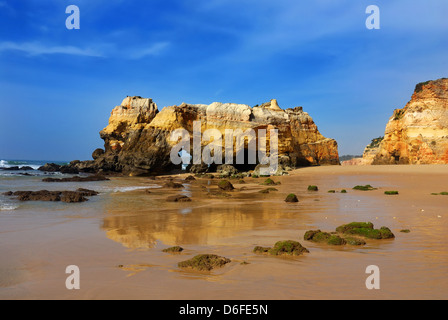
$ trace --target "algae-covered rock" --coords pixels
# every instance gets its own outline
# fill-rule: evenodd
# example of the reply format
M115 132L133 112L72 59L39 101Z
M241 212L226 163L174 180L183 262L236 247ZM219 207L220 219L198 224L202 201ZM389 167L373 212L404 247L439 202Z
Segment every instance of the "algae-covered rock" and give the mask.
M281 184L280 182L276 182L274 181L270 178L266 179L263 183L260 184L263 185L277 185Z
M355 190L366 191L370 191L378 189L376 188L375 188L370 185L358 185L352 188Z
M253 250L254 253L264 254L269 253L269 250L273 248L269 247L266 247L256 246Z
M222 267L226 264L231 262L231 260L227 258L212 254L201 254L197 255L191 259L184 261L178 263L178 267L183 268L188 268L200 271L210 271L213 269Z
M331 235L330 234L326 232L322 232L321 230L309 230L311 231L307 231L304 236L304 240L316 242L325 242L329 239Z
M293 203L296 202L300 202L299 201L296 195L294 194L290 194L286 197L285 202Z
M223 180L218 183L218 187L222 190L226 191L230 191L234 189L234 186L230 183L231 182L227 180Z
M365 245L367 243L364 240L352 237L345 237L344 239L348 245L357 246Z
M385 191L384 194L387 195L397 195L400 193L397 191Z
M399 231L402 233L408 233L412 232L408 229L404 229Z
M357 235L373 239L390 239L395 237L389 228L385 227L381 227L380 229L374 229L373 223L367 222L368 223L360 222L352 222L352 223L340 226L336 230L337 232L345 234Z
M310 252L306 248L302 246L299 242L291 240L286 240L284 241L280 241L276 243L273 248L267 247L256 246L253 250L254 253L265 254L277 256L284 255L297 256Z
M308 191L318 191L318 186L313 185L309 185L308 187Z
M183 251L184 249L182 247L178 246L174 246L174 247L167 248L162 250L163 252L170 253L179 253Z
M299 243L300 242L289 240L285 240L287 241L281 241L277 242L271 250L269 250L269 254L278 256L279 255L291 255L296 256L301 255L304 253L309 253L309 251Z
M337 235L332 235L328 238L327 243L329 245L337 245L337 246L341 245L345 245L346 243L346 241L344 239Z
M343 245L347 242L346 241L338 235L332 234L325 232L320 231L322 230L311 230L306 232L304 236L304 240L319 243L326 243L330 245Z
M361 228L373 229L374 226L373 223L367 222L352 222L352 223L340 226L336 228L336 232L343 233L348 233L349 230Z
M389 228L383 226L383 227L380 228L380 232L382 237L382 239L390 239L395 238L394 234L392 232Z

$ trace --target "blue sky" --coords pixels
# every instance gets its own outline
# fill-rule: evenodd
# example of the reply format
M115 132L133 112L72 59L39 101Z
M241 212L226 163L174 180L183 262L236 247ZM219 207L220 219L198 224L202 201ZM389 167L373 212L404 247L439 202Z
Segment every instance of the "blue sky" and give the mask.
M110 111L129 94L153 98L160 108L185 102L190 103L234 102L255 105L276 98L282 108L301 106L311 115L324 135L338 140L340 154L360 154L371 139L383 135L386 123L395 108L402 108L409 100L417 82L448 76L448 2L444 0L415 1L411 0L380 1L376 0L317 0L311 1L287 0L131 0L0 0L0 159L70 160L88 160L93 149L104 146L98 132L107 125ZM369 30L365 27L366 7L373 4L380 8L381 30ZM67 30L65 8L73 4L79 6L81 22L79 30Z

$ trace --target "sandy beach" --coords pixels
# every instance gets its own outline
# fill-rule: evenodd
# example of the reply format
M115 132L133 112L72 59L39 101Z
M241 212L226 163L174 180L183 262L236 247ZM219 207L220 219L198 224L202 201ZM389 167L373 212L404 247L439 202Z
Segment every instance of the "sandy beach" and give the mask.
M100 195L80 204L28 202L11 211L0 211L0 299L248 299L446 299L448 295L448 249L444 246L448 227L448 196L432 194L448 191L448 165L408 166L327 166L298 169L285 176L271 178L280 184L274 187L279 191L263 194L258 192L266 186L259 185L267 178L244 178L245 184L232 180L236 190L229 192L230 197L210 196L206 192L216 190L218 179L199 179L189 183L182 181L189 175L170 176L185 186L181 190L161 187L168 177L148 178L113 178L109 181L62 185L66 188L85 187L99 191ZM353 221L372 222L376 229L387 225L395 235L395 239L368 240L365 246L331 246L303 240L306 230L334 231L336 227ZM216 254L231 259L231 263L209 272L199 272L180 269L177 263L201 253ZM274 257L252 253L255 246L271 246L280 239L298 241L311 252L298 257ZM67 290L65 268L70 265L78 265L81 273L81 290ZM379 266L381 273L381 290L367 290L365 269L370 265ZM176 194L188 195L193 201L178 203L165 201L167 197ZM176 244L186 249L179 254L169 254L161 251ZM354 186L369 184L378 189L371 191L351 190ZM299 203L287 203L283 200L290 192L297 195ZM13 184L2 187L1 191L18 190L19 186ZM400 195L388 196L383 191L398 190ZM312 192L307 190L308 185L317 185L320 191ZM47 188L61 189L61 185L49 184ZM29 184L38 190L41 186L30 180ZM411 233L401 233L401 229L409 229Z

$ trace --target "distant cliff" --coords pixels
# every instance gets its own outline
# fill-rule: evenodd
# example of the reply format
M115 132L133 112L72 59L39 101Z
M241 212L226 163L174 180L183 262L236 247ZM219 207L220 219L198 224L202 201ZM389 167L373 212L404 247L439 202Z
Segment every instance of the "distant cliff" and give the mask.
M342 161L341 160L341 165L345 166L352 165L371 165L375 157L379 150L380 145L384 137L380 137L378 138L372 139L371 143L364 149L363 156L361 157L353 157L353 158Z
M404 108L395 110L386 127L385 135L373 157L371 164L448 164L448 78L443 78L438 80L425 82L417 84L411 99Z
M170 152L174 144L169 139L171 132L176 129L182 128L193 134L193 121L201 121L203 131L213 128L223 133L225 129L255 129L278 129L279 135L279 160L282 165L294 167L298 166L315 165L339 164L337 144L335 140L326 138L321 135L311 117L300 107L284 110L279 107L276 100L252 108L248 105L228 103L213 103L209 105L192 105L183 103L179 106L164 107L160 112L157 106L152 100L139 97L127 97L120 105L113 109L109 121L109 125L99 133L104 142L104 150L100 149L94 150L92 161L74 162L70 165L81 171L88 172L120 172L133 175L141 175L153 173L163 173L175 168L170 159Z

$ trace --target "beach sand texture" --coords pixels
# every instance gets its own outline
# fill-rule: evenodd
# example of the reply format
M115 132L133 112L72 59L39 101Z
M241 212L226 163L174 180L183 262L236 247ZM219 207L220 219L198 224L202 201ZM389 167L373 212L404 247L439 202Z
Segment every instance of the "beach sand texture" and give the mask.
M52 188L56 190L83 187L99 191L100 195L80 204L28 202L11 211L0 211L0 299L315 299L446 299L448 295L448 250L445 243L448 232L448 196L431 194L448 191L448 165L407 166L338 166L312 167L294 170L289 176L275 177L277 191L264 194L258 192L268 187L260 185L266 178L245 178L244 184L231 180L236 190L228 192L230 197L208 195L208 191L217 191L218 179L198 179L192 182L181 181L188 175L170 176L185 186L182 190L162 187L168 178L113 178L109 181L68 184L45 184L46 189ZM331 232L339 226L353 221L372 222L376 228L389 227L395 235L395 240L367 240L365 246L331 246L303 240L306 231L316 229ZM231 259L224 267L207 272L198 272L178 268L178 263L201 253L211 253ZM297 257L277 257L252 253L255 246L272 246L281 239L298 241L311 252ZM65 268L70 265L78 265L81 273L81 290L67 290ZM377 265L381 272L381 290L367 290L365 283L368 276L365 272L368 265ZM0 192L29 189L27 185L39 190L44 187L35 180L22 180L21 185L14 182L2 184ZM192 202L167 202L166 197L180 194L190 197ZM176 245L182 246L185 250L178 254L165 253L161 250ZM379 189L371 191L352 191L353 186L368 184ZM297 195L299 203L287 203L283 200L290 192ZM307 191L308 185L318 185L319 192ZM399 195L387 196L384 191L399 190ZM409 229L411 233L400 233L401 229Z

